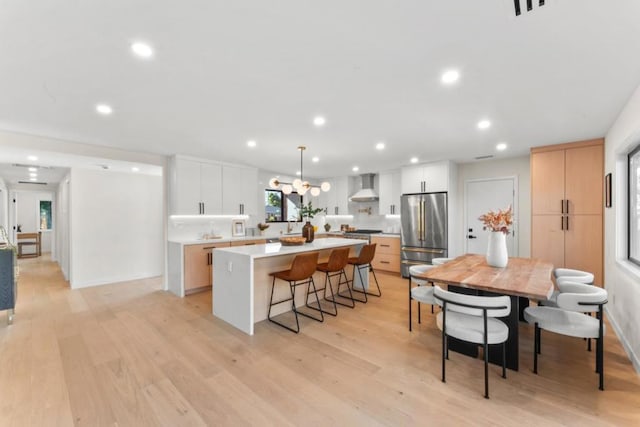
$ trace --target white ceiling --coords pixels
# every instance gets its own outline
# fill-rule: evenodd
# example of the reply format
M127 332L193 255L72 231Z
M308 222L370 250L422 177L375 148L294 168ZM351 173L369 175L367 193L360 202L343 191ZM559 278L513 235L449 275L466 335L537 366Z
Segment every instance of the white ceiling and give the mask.
M639 1L633 0L547 0L545 5L515 18L512 0L360 0L198 1L137 0L83 1L53 0L38 2L0 0L0 125L2 129L130 150L170 155L177 153L252 165L293 175L299 164L298 144L306 144L305 176L321 177L347 175L356 163L362 172L385 170L408 164L413 155L424 161L448 158L463 162L487 154L503 157L526 154L529 147L603 136L640 81ZM152 44L156 56L146 61L133 56L128 47L138 39ZM462 79L453 87L440 84L441 72L452 67L460 69ZM100 102L111 104L115 113L107 117L96 115L94 108ZM310 123L316 113L327 117L327 125L319 130ZM476 122L488 117L494 126L479 132ZM493 147L504 140L510 148L498 154ZM387 142L383 153L373 149L378 140ZM248 138L258 141L254 150L245 146ZM316 155L322 159L316 165L309 160Z

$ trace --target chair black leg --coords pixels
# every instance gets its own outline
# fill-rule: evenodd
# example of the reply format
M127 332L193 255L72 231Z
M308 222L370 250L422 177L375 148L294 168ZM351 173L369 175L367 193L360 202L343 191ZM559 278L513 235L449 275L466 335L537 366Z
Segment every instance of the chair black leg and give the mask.
M371 265L370 263L368 266L368 271L369 271L373 274L374 280L375 281L378 292L377 294L369 292L366 293L369 295L371 295L377 297L381 297L381 290L376 276L375 271Z
M533 370L534 374L537 374L537 360L539 351L540 337L540 330L538 326L538 323L535 323L534 328L535 328L534 337L534 365Z
M483 344L484 362L484 375L485 389L485 393L484 397L489 400L488 381L488 346L486 342Z
M409 279L409 290L408 294L409 312L409 330L411 333L412 329L412 302L411 293L412 285L411 276Z
M353 273L351 283L351 291L354 292L363 294L364 298L360 299L354 298L354 300L362 303L366 303L368 302L367 293L364 289L363 285L363 290L359 290L354 288L356 269L361 282L359 283L363 284L363 282L359 266L355 265L354 266Z
M599 364L598 368L599 376L599 390L604 390L604 374L603 351L603 346L604 344L602 336L597 339L596 346L597 347L596 351L599 355L598 360Z
M299 333L300 328L298 318L297 312L295 308L294 290L290 283L291 298L278 301L274 303L273 298L275 286L275 276L272 283L271 297L268 312L268 320L286 329L295 333ZM285 302L291 300L292 302L292 310L294 314L296 322L296 330L291 327L272 318L271 317L271 308L275 305Z
M347 307L351 308L355 308L355 301L353 295L349 286L349 280L343 268L339 274L339 281L337 286L336 293L332 295L332 299L328 300L336 304ZM347 285L347 290L350 296L346 296L340 293L340 287L343 283ZM337 300L336 297L344 298L350 301L350 304L346 304ZM344 276L345 282L342 281L342 276Z
M421 304L418 300L417 307L418 305L418 323L421 324Z
M442 335L442 382L446 382L445 375L445 359L448 358L447 349L447 342L445 334L443 330Z
M431 313L434 314L434 307L435 306L431 305ZM431 282L431 286L433 287L434 286L433 282Z
M502 345L502 377L505 378L506 378L506 342L503 342Z
M319 322L323 322L324 318L323 311L320 304L320 299L317 292L313 278L311 277L308 281L300 283L294 283L291 285L292 289L292 295L295 294L293 290L295 286L306 284L308 287L311 286L313 287L313 292L315 295L318 308L309 307L319 312L320 316L319 318L303 312L295 310L295 299L292 304L296 313L311 319Z

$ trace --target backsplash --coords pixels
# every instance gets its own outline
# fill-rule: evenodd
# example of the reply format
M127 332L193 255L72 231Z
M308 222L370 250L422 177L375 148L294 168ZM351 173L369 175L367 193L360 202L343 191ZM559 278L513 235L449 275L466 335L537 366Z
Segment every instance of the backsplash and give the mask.
M329 223L332 231L340 231L340 224L347 224L356 228L369 229L379 229L386 233L400 233L400 216L389 218L383 215L378 215L378 203L350 203L349 209L354 215L337 217L318 215L310 222L318 227L318 232L323 232L325 223ZM203 217L194 216L186 218L168 218L168 240L193 240L201 238L206 234L220 236L224 238L232 237L232 222L239 218L225 217L221 218ZM270 223L268 229L261 235L256 226L258 222L252 215L245 219L246 235L251 236L276 237L287 231L287 223ZM292 232L300 232L304 223L290 223L293 228ZM371 216L367 211L371 207Z

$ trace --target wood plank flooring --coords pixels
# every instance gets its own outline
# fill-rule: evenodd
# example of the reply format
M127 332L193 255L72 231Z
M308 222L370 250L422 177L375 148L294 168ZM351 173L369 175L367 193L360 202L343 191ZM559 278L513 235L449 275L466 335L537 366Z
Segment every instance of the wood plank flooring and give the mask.
M508 371L506 381L500 377L500 367L490 367L490 401L483 398L483 361L452 353L447 364L447 383L440 382L440 334L428 307L423 309L422 325L415 324L410 334L407 324L407 282L399 277L378 273L384 295L354 309L340 308L338 317L329 317L321 324L302 317L299 336L268 322L259 323L252 338L211 316L211 292L197 294L181 299L161 290L160 279L141 280L71 291L56 265L43 257L20 261L19 295L14 324L8 327L5 313L0 313L0 426L83 426L298 425L404 425L546 425L640 425L640 380L610 327L605 342L605 392L598 392L593 353L586 352L585 341L544 333L538 376L532 373L532 328L521 323L521 371Z

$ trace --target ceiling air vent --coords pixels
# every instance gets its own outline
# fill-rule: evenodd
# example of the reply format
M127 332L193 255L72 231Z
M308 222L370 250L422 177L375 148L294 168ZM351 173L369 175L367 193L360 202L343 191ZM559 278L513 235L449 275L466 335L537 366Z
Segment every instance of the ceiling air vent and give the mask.
M43 185L47 185L47 183L46 182L42 182L24 181L18 181L19 184L26 184Z
M45 166L29 164L21 164L15 163L11 165L14 167L20 167L27 168L34 167L40 169L54 169L54 167L49 166Z
M478 156L473 159L477 160L482 160L489 159L495 157L492 155L486 155L482 156Z

